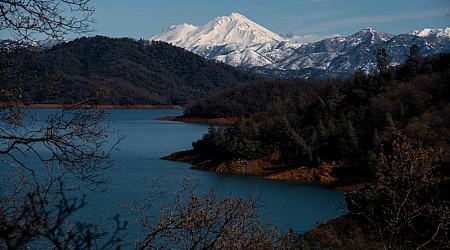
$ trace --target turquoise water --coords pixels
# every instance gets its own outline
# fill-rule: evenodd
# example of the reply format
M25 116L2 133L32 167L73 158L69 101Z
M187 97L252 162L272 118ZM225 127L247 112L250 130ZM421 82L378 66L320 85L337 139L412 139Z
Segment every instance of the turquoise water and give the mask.
M208 129L208 125L153 120L153 118L181 114L182 110L110 110L110 126L126 136L112 156L115 162L115 167L107 171L106 175L109 179L105 192L91 192L86 190L82 191L87 197L87 204L79 215L81 219L100 224L106 214L120 214L120 219L129 221L129 230L128 237L131 241L136 238L139 230L138 215L125 208L125 204L135 201L143 204L148 198L151 185L156 179L167 189L175 183L179 183L183 178L188 178L193 182L198 183L197 192L202 193L208 192L212 188L216 189L220 197L231 195L244 198L251 196L259 195L263 205L259 212L264 223L271 223L283 231L291 229L301 233L309 230L319 222L324 222L342 215L343 211L336 209L338 205L345 204L344 194L337 191L325 189L318 185L294 183L295 182L266 180L254 177L227 175L189 169L190 164L160 160L159 158L176 151L191 149L192 142L201 138ZM52 112L48 110L32 110L41 113Z

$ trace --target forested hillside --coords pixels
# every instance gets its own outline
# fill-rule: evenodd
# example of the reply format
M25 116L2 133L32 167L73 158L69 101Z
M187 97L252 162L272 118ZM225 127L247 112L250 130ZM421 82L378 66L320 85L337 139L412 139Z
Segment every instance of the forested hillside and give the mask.
M322 162L345 161L361 167L359 172L367 176L372 173L370 166L371 154L379 150L379 145L393 136L393 132L400 132L412 138L424 147L431 146L444 149L444 162L450 162L450 103L450 54L444 54L439 56L423 59L419 56L415 62L413 57L405 64L396 68L384 69L379 74L367 75L359 70L352 79L323 81L296 79L267 81L262 84L241 86L210 96L199 101L185 111L185 116L206 117L242 117L241 121L226 129L213 129L200 140L194 143L194 149L206 158L229 160L238 158L251 159L269 156L275 152L281 152L282 165L298 166L303 165L312 167L319 166Z
M378 63L378 73L369 75L357 70L353 78L320 82L299 79L268 81L262 84L237 87L201 100L186 111L186 115L211 117L232 116L242 117L237 123L226 128L212 127L203 138L193 143L193 150L171 155L167 159L187 159L194 162L196 168L224 172L265 175L271 179L330 181L348 191L346 197L349 214L318 228L307 234L304 238L312 249L447 249L449 245L450 203L450 53L428 58L422 58L413 45L410 55L404 65L394 68L387 67L386 55L381 49Z
M187 51L162 42L150 42L142 40L138 41L126 38L119 39L96 36L76 39L70 42L57 45L47 50L32 50L7 53L1 61L13 64L1 75L0 82L3 86L21 84L21 92L23 100L32 103L72 103L92 97L100 95L109 97L100 101L104 104L183 104L197 99L207 94L229 87L262 78L260 76L239 70L221 63L210 61Z

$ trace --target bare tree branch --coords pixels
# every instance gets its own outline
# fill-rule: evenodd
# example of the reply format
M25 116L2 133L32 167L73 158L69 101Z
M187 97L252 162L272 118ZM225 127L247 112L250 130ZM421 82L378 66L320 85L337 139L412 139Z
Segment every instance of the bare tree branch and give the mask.
M65 36L72 33L79 34L90 32L89 24L93 23L92 15L94 11L93 7L89 5L89 0L0 0L0 30L8 30L17 41L29 41L36 40L36 35L44 35L54 39L61 39Z
M148 204L138 205L140 204L128 205L128 208L142 215L141 224L144 238L137 243L137 249L168 249L172 248L191 249L280 249L281 244L279 236L275 228L263 226L256 211L261 205L258 197L245 200L235 197L217 198L217 192L213 190L203 195L197 195L188 183L180 189L176 187L173 191L173 202L161 206L159 217L155 218L152 206ZM161 197L158 193L150 196Z

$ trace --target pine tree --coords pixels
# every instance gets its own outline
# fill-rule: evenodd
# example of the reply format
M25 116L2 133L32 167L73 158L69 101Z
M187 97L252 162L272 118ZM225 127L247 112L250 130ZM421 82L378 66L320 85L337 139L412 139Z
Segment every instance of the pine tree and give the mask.
M412 45L410 48L410 54L407 59L406 62L408 74L408 78L411 79L415 77L419 72L423 62L423 59L420 53L420 50L418 46L416 45Z
M380 74L383 74L387 72L388 66L388 61L386 49L383 48L378 50L376 58L377 63L377 67L379 71Z
M340 139L339 140L339 149L343 157L352 158L354 158L355 154L359 154L359 148L360 144L358 139L357 134L355 129L350 121L347 121L346 125L345 125L343 133Z

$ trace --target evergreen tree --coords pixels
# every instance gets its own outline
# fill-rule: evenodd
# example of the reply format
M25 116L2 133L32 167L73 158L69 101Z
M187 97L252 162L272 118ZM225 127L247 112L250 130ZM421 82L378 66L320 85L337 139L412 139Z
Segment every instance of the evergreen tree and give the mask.
M355 71L354 78L354 86L355 88L364 89L366 87L365 85L367 81L367 77L368 78L365 72L360 68L359 68Z
M388 57L386 49L383 48L378 50L376 58L377 63L377 67L379 72L378 79L379 87L385 87L388 83L392 83L394 79L395 71L395 69L391 69L389 68L389 64Z
M416 45L412 45L410 48L410 55L408 55L408 57L406 61L406 63L408 71L408 78L411 79L415 77L419 72L423 62L423 59L420 53L420 50L418 46Z
M376 61L377 63L377 67L378 69L380 74L383 74L387 72L388 66L388 59L386 49L382 48L377 51Z
M389 113L386 114L385 126L384 130L389 133L394 133L396 130L396 128L394 120L391 114Z
M338 148L341 153L342 156L348 158L354 158L355 154L359 154L359 146L360 144L358 139L357 134L355 129L350 121L348 121L345 125L343 133L340 138L339 141L339 148Z

